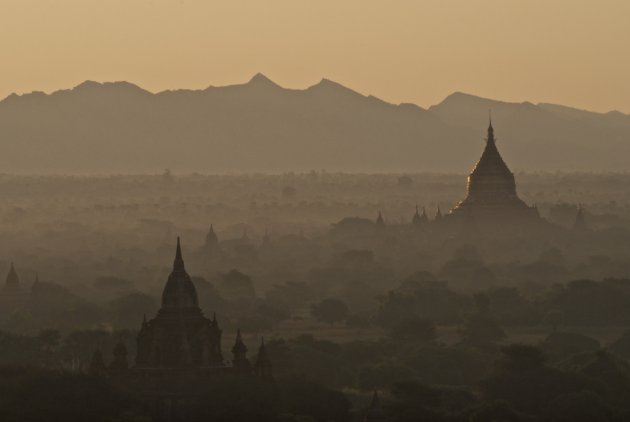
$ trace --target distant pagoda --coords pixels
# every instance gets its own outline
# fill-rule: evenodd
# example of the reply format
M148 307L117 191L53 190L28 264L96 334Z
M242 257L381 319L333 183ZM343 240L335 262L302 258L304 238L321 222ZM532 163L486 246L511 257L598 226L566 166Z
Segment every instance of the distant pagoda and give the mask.
M493 126L490 120L487 134L486 145L481 157L468 177L467 188L467 197L449 212L451 216L459 216L473 219L479 221L486 221L495 222L499 220L538 220L539 216L535 208L527 205L517 195L514 175L503 160L496 146Z
M191 278L185 270L179 238L178 237L173 269L164 288L162 296L162 306L159 311L157 317L149 321L144 320L138 335L138 342L136 362L136 368L223 367L223 358L221 350L221 332L215 317L211 320L203 316L198 304L197 292Z
M9 271L7 275L5 284L0 289L0 320L3 320L15 312L21 309L24 305L27 298L26 292L21 288L20 280L13 263L11 263Z
M221 342L222 331L214 314L211 320L205 317L199 305L197 292L192 279L186 271L179 237L177 243L173 267L162 292L162 305L155 318L147 320L145 316L137 336L137 349L135 365L128 365L128 352L124 343L118 343L113 350L113 360L107 365L100 349L95 350L89 368L91 374L109 376L116 385L142 400L145 411L157 421L187 420L185 416L191 399L200 396L212 382L230 377L273 379L272 366L265 344L261 342L255 362L251 364L247 356L247 349L238 330L235 344L232 350L233 358L231 364L224 361Z

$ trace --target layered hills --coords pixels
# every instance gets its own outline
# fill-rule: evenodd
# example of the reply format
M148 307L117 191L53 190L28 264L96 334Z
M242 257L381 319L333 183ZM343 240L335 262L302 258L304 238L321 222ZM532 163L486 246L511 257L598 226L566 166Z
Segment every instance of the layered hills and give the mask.
M456 92L428 110L412 104L391 104L374 97L361 94L327 79L301 90L283 88L260 73L246 83L198 90L175 90L152 93L128 82L99 83L87 81L73 88L47 94L36 92L19 96L14 94L0 101L0 173L135 173L160 172L167 168L177 172L227 173L238 172L274 172L319 170L357 172L468 172L482 151L489 108L492 112L499 148L511 169L533 171L630 171L630 116L616 112L596 113L553 104L508 103Z

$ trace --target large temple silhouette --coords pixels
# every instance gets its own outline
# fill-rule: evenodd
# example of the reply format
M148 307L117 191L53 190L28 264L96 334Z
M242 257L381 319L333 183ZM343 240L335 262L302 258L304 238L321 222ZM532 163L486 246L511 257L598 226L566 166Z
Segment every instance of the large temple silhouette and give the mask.
M223 366L223 357L221 349L221 332L215 315L212 320L205 317L199 307L197 294L194 284L185 269L180 242L178 237L173 269L164 288L162 296L162 305L156 317L148 321L144 320L138 335L136 364L136 368L169 368L192 367L202 368L219 367Z
M481 157L468 177L467 184L467 197L453 208L448 215L452 217L465 217L484 222L494 222L507 220L520 221L534 221L540 219L536 207L530 207L517 196L515 178L498 151L494 134L494 129L490 120L487 132L486 145Z
M417 205L409 223L418 236L443 235L453 239L465 233L479 235L513 235L518 232L530 235L544 233L557 229L539 215L537 207L528 205L518 196L515 177L503 159L497 147L491 119L488 127L485 147L480 158L467 178L467 193L465 198L450 209L448 213L443 214L438 203L433 219L428 217L426 209ZM379 211L376 220L354 217L348 217L333 225L333 232L338 234L367 233L384 233L382 228L388 227L388 233L400 234L404 232L403 228L407 223L387 224L383 214ZM478 230L489 227L493 230Z
M148 320L144 317L137 338L137 351L134 366L127 362L128 351L122 343L118 343L113 351L113 359L108 365L103 358L103 352L95 350L90 367L91 373L110 377L115 384L146 401L148 413L157 421L185 420L186 402L201 392L205 383L215 382L223 377L255 377L266 380L272 380L272 365L263 339L254 362L249 362L246 348L239 329L232 351L232 362L226 362L223 357L221 339L222 333L215 314L212 319L205 317L198 303L197 291L191 278L185 268L180 241L178 237L173 268L163 289L161 306L155 318Z

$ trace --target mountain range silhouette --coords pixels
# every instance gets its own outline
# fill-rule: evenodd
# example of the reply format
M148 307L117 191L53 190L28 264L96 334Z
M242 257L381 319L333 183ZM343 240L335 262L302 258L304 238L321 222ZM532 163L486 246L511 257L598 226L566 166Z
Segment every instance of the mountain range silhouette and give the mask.
M490 108L501 154L513 170L540 171L630 171L630 116L618 112L596 113L559 105L503 102L457 92L427 110L412 104L391 104L372 96L365 96L326 78L304 90L284 88L258 73L248 83L195 90L174 90L152 93L128 82L84 82L72 89L47 94L39 92L21 95L12 94L0 102L0 173L155 173L167 168L177 172L227 173L234 172L274 172L319 170L355 172L468 172L481 153Z

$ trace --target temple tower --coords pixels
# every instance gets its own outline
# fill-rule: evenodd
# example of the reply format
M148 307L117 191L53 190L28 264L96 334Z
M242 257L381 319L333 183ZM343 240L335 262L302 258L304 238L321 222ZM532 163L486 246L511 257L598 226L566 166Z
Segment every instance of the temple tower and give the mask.
M579 203L573 226L573 230L580 232L583 232L588 230L588 226L585 218L583 206Z
M15 269L13 261L11 262L10 269L7 275L3 292L5 294L17 294L21 292L20 282L19 277Z
M221 351L221 331L215 318L211 320L205 317L199 307L197 293L193 283L185 268L180 242L178 237L172 272L169 276L162 295L162 305L156 317L150 321L144 320L137 338L138 349L136 360L136 368L157 368L212 367L223 366L223 359Z
M377 218L375 222L376 225L380 227L384 227L385 225L384 219L382 215L381 211L379 211L378 214Z
M450 216L462 216L471 218L478 222L482 221L494 222L498 220L531 219L538 219L538 215L535 209L527 205L517 196L515 178L498 151L494 134L494 130L491 120L487 132L486 145L481 157L468 177L467 186L467 197L450 211Z
M262 337L261 342L254 366L254 372L256 376L266 379L272 379L272 366L271 361L268 355L264 340Z

